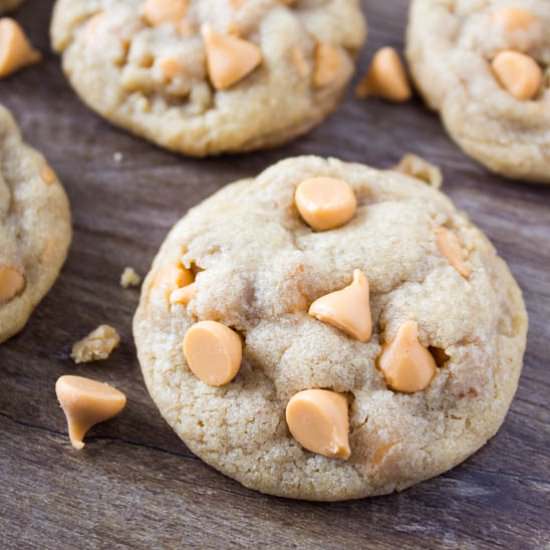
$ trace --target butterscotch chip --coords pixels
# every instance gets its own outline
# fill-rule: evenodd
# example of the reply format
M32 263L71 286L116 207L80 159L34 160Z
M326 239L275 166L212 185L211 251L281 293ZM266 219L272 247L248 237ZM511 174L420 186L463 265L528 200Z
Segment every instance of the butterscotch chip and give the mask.
M500 84L512 95L519 100L528 100L532 99L537 95L542 83L543 74L541 68L530 56L514 51L502 51L492 60L492 68Z
M419 343L418 336L418 324L413 321L407 321L400 327L396 336L391 342L384 345L378 361L378 365L383 374L389 388L403 393L412 393L426 389L434 377L437 370L436 364L430 352Z
M184 267L179 263L170 262L159 269L155 277L152 285L153 291L157 294L161 295L164 300L168 301L171 294L174 290L191 284L194 279L193 273L188 269Z
M412 93L406 72L399 56L395 49L388 47L384 47L376 52L373 58L367 73L356 88L357 97L364 98L371 96L379 97L394 102L404 102L411 98Z
M324 87L329 85L336 81L341 73L344 61L341 49L330 44L326 43L318 43L315 54L315 69L313 77L313 82L316 87Z
M221 90L227 89L241 80L255 69L262 62L262 55L260 49L253 43L237 37L216 32L208 25L203 25L202 32L206 49L208 72L211 80L216 89Z
M42 155L24 142L15 121L8 111L0 105L0 343L17 333L24 327L32 312L56 280L66 255L71 236L70 211L68 201L62 186ZM4 54L0 49L0 58Z
M10 266L0 266L0 304L5 303L11 300L21 292L22 292L25 286L25 280L24 276L20 271L20 270Z
M239 335L227 326L214 321L202 321L195 324L186 332L183 343L183 350L185 358L191 371L201 380L210 386L221 386L229 383L235 378L240 368L242 356L242 344Z
M160 25L164 23L178 24L186 15L188 7L188 0L146 0L143 6L143 14L148 23L154 26Z
M318 298L309 308L309 314L317 319L341 330L360 341L365 342L370 339L372 332L372 324L369 297L369 286L366 276L359 270L354 270L352 283L343 289Z
M120 279L120 283L123 288L139 286L141 282L141 276L131 267L125 267Z
M72 446L79 450L85 446L83 439L90 428L119 414L124 408L126 404L126 396L120 391L107 384L83 377L70 375L64 375L57 380L55 388L57 397L67 419L69 435Z
M172 291L169 298L170 303L174 304L187 305L196 294L196 283L192 283L188 285L181 288L178 288Z
M537 19L532 12L516 6L507 6L498 10L493 14L493 18L496 24L501 26L505 31L510 33L520 31L526 31Z
M286 419L289 430L296 441L309 451L332 458L348 459L351 454L348 438L349 429L348 410L348 404L346 398L337 392L319 389L311 389L299 392L291 398L286 408Z
M548 106L549 97L541 76L547 67L550 44L548 0L472 2L468 0L411 0L407 36L407 55L409 68L417 87L429 107L440 112L444 127L464 152L494 172L516 180L550 183L550 157L543 152L550 149L550 110Z
M51 168L49 164L45 162L42 167L40 173L42 179L47 185L51 185L52 184L57 180L57 176L53 169Z
M107 359L115 348L120 344L120 337L116 329L108 325L101 325L84 338L73 345L71 355L72 359L77 363L89 362Z
M10 18L0 18L0 78L7 76L20 69L29 65L36 63L41 60L41 54L32 47L19 24L14 20Z
M355 58L367 35L364 17L358 0L326 0L339 6L313 2L300 2L269 0L217 0L213 2L181 0L102 0L90 8L89 0L58 0L52 23L52 38L55 49L63 55L66 75L85 103L110 121L163 147L187 155L202 156L262 149L285 143L317 126L341 101L346 84L351 80ZM315 47L320 39L331 44L318 50L319 64L315 60ZM99 10L102 16L94 19Z
M456 269L463 277L468 278L471 273L471 269L464 263L464 252L456 234L452 231L444 227L440 227L436 229L436 240L439 251L448 261L450 265Z
M315 230L322 231L336 228L350 221L356 212L357 202L353 191L348 183L340 179L325 177L317 177L302 181L298 186L295 193L295 204L303 220Z
M409 153L403 156L398 164L393 169L399 172L406 174L423 181L434 188L439 189L443 182L443 176L439 167L414 154Z

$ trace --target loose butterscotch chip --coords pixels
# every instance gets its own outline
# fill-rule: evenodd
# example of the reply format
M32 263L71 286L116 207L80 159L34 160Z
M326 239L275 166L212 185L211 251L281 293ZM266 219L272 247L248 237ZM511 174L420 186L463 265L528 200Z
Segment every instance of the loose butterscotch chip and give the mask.
M464 277L467 278L471 275L471 269L464 263L464 252L456 234L452 231L444 227L440 227L436 229L436 242L440 252L448 261L453 268Z
M157 26L166 23L178 24L186 15L188 6L188 0L146 0L143 6L143 14L146 20L150 25Z
M367 73L357 86L356 91L357 97L364 98L371 96L379 97L392 102L404 102L411 98L412 92L405 69L396 50L390 47L384 47L376 52L371 63Z
M203 25L202 30L206 51L208 73L214 87L219 90L225 90L241 80L255 69L262 62L262 55L260 49L255 44L235 36L223 34L215 31L208 25Z
M77 363L89 362L107 359L115 348L120 344L120 337L116 329L108 325L101 325L84 338L73 345L71 355L72 359Z
M23 274L16 268L9 266L0 266L0 304L8 302L22 292L25 286L25 279Z
M333 391L318 389L310 389L299 392L292 397L286 407L286 419L288 427L295 440L307 450L331 458L348 459L351 454L349 443L349 423L348 404L345 396Z
M19 24L14 20L10 18L0 18L0 78L7 76L21 68L38 62L41 58L41 54L32 47Z
M298 185L295 194L296 207L304 221L314 229L321 231L336 228L346 223L354 216L357 206L357 201L351 186L346 182L340 179L324 177L306 179Z
M523 101L533 99L538 93L541 87L543 76L542 70L533 58L525 54L510 50L499 52L492 62L492 68L501 86L517 99Z
M313 77L313 82L316 87L325 87L338 80L339 75L343 65L343 54L340 48L327 43L318 43L315 54L315 69Z
M368 341L372 333L372 323L370 307L369 286L366 276L359 270L354 270L352 283L343 289L318 298L310 307L309 314L319 320L339 329L362 342Z
M107 384L83 377L70 375L64 375L57 380L55 388L58 400L65 414L67 420L70 440L73 447L80 450L84 447L84 437L91 427L115 416L123 410L126 404L126 396L120 391Z
M500 9L493 14L493 19L495 23L503 28L508 33L527 30L537 19L530 11L514 6L507 6Z
M396 336L391 342L384 345L381 354L378 359L378 366L382 372L389 388L400 392L411 393L423 390L428 387L434 377L437 370L436 364L431 354L418 340L418 324L413 321L407 321L400 327Z
M183 343L183 350L185 358L191 371L201 380L205 383L212 386L222 386L232 381L239 371L242 358L242 343L238 334L227 326L215 321L201 321L190 327L186 332Z

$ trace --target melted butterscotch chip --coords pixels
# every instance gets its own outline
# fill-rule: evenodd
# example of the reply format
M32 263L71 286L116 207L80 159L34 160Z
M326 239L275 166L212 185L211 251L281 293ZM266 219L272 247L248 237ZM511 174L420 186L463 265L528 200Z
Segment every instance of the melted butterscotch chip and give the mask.
M412 92L405 69L398 54L394 48L386 47L377 51L373 58L367 73L356 88L357 97L364 98L371 96L379 97L394 102L404 102L411 98Z
M242 358L242 343L238 334L227 326L215 321L202 321L193 325L186 332L183 343L183 350L185 358L191 371L201 380L205 383L212 386L222 386L232 381L239 371Z
M135 287L140 285L142 279L140 275L136 272L134 268L128 266L124 268L124 269L120 279L120 285L124 288Z
M73 447L80 450L84 447L84 436L94 425L114 417L122 411L126 404L126 396L118 390L107 384L79 376L65 375L57 380L55 388L58 400L65 414L67 420L70 440Z
M14 20L10 18L0 18L0 78L4 77L24 67L38 62L41 58L41 54L32 47L19 24Z
M25 279L23 274L17 268L9 266L0 266L0 304L6 303L10 301L23 291L25 286Z
M331 458L348 459L351 454L348 437L349 431L348 404L346 399L343 395L333 391L318 389L300 391L291 398L286 408L286 419L288 427L295 440L307 450Z
M538 93L541 87L543 78L542 70L533 58L525 54L510 50L499 52L492 62L492 68L501 86L517 99L523 101L533 99Z
M160 295L165 301L169 300L170 296L174 290L190 285L194 281L194 277L192 271L182 266L180 262L175 263L170 263L163 266L158 270L153 280L152 287L152 291Z
M313 78L313 82L316 87L325 87L337 81L342 69L343 63L343 54L341 49L326 43L318 43L315 54L315 68Z
M456 234L452 231L444 227L440 227L436 229L436 240L439 251L448 261L453 268L464 277L467 278L471 275L471 269L464 263L464 252Z
M400 392L411 393L423 390L429 386L437 370L436 364L431 354L418 340L418 324L413 321L407 321L400 327L396 336L391 342L384 345L378 361L378 367L382 372L389 388Z
M495 23L503 28L506 32L510 33L528 30L531 25L536 22L537 18L529 11L519 7L513 6L507 6L500 9L493 14L493 19Z
M185 74L185 69L182 63L173 57L164 57L159 60L158 64L166 80L171 80L180 75Z
M188 0L146 0L143 6L143 10L142 12L146 20L150 25L157 26L166 23L178 24L186 15L188 7Z
M318 298L310 307L309 314L319 320L337 328L360 341L365 342L370 339L372 332L372 324L369 297L369 285L366 276L359 270L355 270L353 274L353 280L351 284L343 289Z
M298 186L295 193L295 204L303 220L314 229L321 231L336 228L348 222L354 216L357 206L357 201L351 186L346 182L340 179L324 177L317 177L302 181Z
M215 31L208 25L204 25L202 29L206 52L208 72L211 82L217 90L225 90L238 82L253 71L262 62L262 55L260 49L255 44L235 36L223 34Z

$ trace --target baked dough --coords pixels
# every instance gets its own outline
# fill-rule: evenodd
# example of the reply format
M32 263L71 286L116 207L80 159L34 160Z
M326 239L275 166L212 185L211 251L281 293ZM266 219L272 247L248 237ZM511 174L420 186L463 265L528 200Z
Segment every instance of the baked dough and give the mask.
M2 14L13 10L19 6L22 2L24 0L0 0L0 14Z
M54 48L63 55L63 68L76 91L89 106L113 123L176 152L199 156L225 152L248 151L282 144L318 125L337 105L344 89L353 72L354 58L366 35L365 23L358 0L299 0L293 3L274 0L188 0L185 19L152 27L144 16L145 0L58 0L54 11L52 34ZM258 67L227 89L217 90L208 75L204 40L201 32L206 24L225 36L237 36L259 47L262 59ZM323 71L319 72L321 56Z
M67 197L57 177L42 155L24 143L12 116L4 107L0 106L0 343L23 328L33 310L54 283L65 259L71 238L70 212Z
M442 193L423 182L394 171L380 171L362 165L315 157L300 157L282 161L256 177L228 185L188 213L168 234L144 283L133 329L145 382L163 417L193 452L215 468L251 488L274 495L303 499L333 501L391 493L451 469L481 447L500 427L516 390L526 341L527 318L521 293L506 265L483 234ZM290 434L285 421L285 406L296 392L313 388L329 389L346 395L349 401L351 455L347 461L329 458L304 450ZM200 320L215 320L236 330L243 339L243 362L236 378L223 387L211 387L194 376L185 361L181 343L188 328ZM391 339L406 320L418 322L420 340L440 363L429 388L409 395L390 390L376 365L383 343ZM355 215L345 226L317 233L304 223L293 202L297 184L311 177L343 178L353 189L359 203ZM356 268L369 278L373 336L364 343L307 314L312 301L349 284ZM159 272L179 261L195 273L195 289L187 305L171 304L158 289ZM437 247L437 231L442 227L454 232L464 249L467 278L460 274Z

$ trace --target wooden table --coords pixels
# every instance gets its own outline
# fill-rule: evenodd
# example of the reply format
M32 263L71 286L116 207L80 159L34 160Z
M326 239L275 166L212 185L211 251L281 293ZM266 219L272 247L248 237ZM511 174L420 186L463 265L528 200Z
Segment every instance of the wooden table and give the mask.
M44 152L63 180L72 203L75 234L70 254L59 281L34 314L25 330L0 348L0 548L172 548L178 546L225 549L242 547L311 548L550 548L550 188L507 181L492 175L464 156L448 138L435 115L427 111L418 100L396 107L375 100L360 102L350 94L338 112L316 131L284 148L256 154L197 160L174 156L114 128L90 112L74 95L60 72L59 59L48 51L48 25L52 0L29 0L17 16L46 57L43 63L0 82L0 100L15 113L29 142ZM127 264L144 274L168 229L191 207L228 182L258 172L281 158L302 154L332 155L381 167L388 167L410 150L444 167L445 190L488 234L517 277L525 293L531 321L525 365L517 396L501 433L472 458L449 473L398 495L338 504L316 504L273 498L247 490L195 458L162 420L143 385L132 339L131 320L140 293L119 287L119 276ZM63 373L77 373L112 382L128 393L129 405L121 416L92 430L85 451L77 452L69 446L64 418L53 393L55 380ZM371 32L358 66L362 72L376 47L389 44L402 48L407 0L365 1ZM105 321L120 329L123 343L108 361L76 367L68 356L72 343ZM122 162L116 162L113 153L122 152Z

